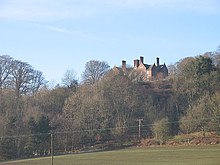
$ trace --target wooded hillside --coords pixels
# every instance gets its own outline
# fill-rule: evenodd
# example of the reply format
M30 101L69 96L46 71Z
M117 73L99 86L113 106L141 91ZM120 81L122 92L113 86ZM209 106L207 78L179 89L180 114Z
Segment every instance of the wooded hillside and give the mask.
M185 134L202 131L207 132L213 131L220 132L220 50L195 57L189 57L181 60L174 65L169 65L169 74L168 78L159 81L139 82L133 82L128 76L112 72L107 63L93 60L87 63L85 71L83 75L84 80L81 84L71 76L66 76L64 85L58 85L54 88L48 88L41 72L36 70L29 64L16 60L9 56L0 56L0 159L9 159L25 157L30 157L34 155L45 155L49 153L49 134L52 132L60 136L56 140L56 146L61 152L71 151L89 144L102 143L113 140L119 141L132 139L139 136L138 119L143 119L141 126L141 137L156 137L162 144L168 137L180 134ZM90 75L94 73L98 75Z

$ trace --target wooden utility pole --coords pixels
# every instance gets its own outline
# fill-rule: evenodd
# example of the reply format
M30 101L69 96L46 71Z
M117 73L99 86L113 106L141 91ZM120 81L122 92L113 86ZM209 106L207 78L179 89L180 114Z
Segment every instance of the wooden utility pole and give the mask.
M138 119L137 122L138 120L139 132L139 139L141 136L141 122L144 120L142 119Z
M53 158L54 154L53 141L53 133L49 134L51 135L51 165L53 165Z

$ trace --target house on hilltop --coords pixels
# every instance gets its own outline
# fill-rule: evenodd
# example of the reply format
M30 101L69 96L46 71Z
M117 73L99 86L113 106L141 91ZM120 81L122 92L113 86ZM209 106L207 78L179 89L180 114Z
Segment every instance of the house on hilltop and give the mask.
M115 73L121 73L130 77L134 80L137 81L151 81L165 79L168 75L168 71L167 67L165 63L161 65L158 57L156 59L156 64L154 63L153 65L145 64L144 61L144 57L140 56L140 59L135 59L134 62L134 66L132 67L127 67L126 62L125 60L122 60L122 66L120 67L116 67L116 65L113 69Z

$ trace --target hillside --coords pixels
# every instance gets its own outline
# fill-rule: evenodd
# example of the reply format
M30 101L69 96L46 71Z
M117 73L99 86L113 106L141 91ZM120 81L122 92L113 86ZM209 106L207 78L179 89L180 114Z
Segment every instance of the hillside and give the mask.
M93 61L88 62L94 70L98 69L96 73L100 76L95 75L80 83L76 80L66 77L64 86L58 85L53 88L47 87L40 71L35 70L29 64L15 60L8 56L2 56L0 66L6 70L8 74L1 75L0 106L0 159L2 160L35 157L49 155L51 151L51 140L53 141L54 147L54 152L58 154L70 153L97 145L101 146L109 143L118 144L130 144L144 138L151 138L155 139L156 143L174 145L183 143L188 141L185 136L192 135L197 132L204 132L206 137L189 137L189 142L193 144L212 144L219 143L219 137L213 135L209 135L210 132L220 132L220 52L214 52L213 53L194 57L189 57L181 60L174 65L168 67L170 70L169 77L147 81L140 79L135 79L128 74L112 72L108 68L107 62ZM97 66L104 66L104 71Z

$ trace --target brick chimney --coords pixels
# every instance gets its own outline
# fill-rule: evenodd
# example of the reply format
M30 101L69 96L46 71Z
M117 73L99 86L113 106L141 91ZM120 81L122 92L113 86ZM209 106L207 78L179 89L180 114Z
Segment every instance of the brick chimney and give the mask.
M156 58L157 62L157 66L159 66L160 65L159 61L159 57Z
M139 62L141 62L137 59L135 60L134 61L134 68L137 68L139 66Z
M144 57L142 56L140 56L140 63L144 64Z
M122 60L122 69L125 73L126 69L126 61L124 60Z

